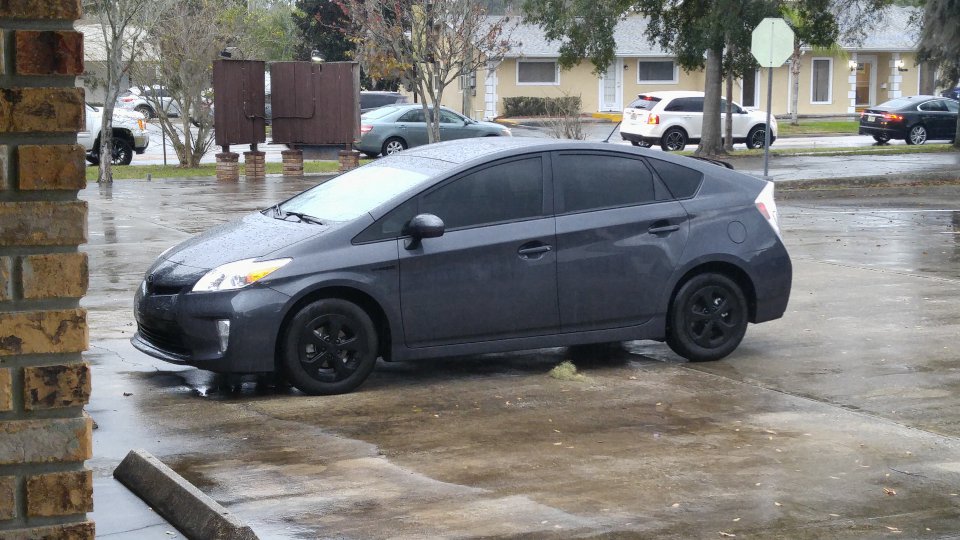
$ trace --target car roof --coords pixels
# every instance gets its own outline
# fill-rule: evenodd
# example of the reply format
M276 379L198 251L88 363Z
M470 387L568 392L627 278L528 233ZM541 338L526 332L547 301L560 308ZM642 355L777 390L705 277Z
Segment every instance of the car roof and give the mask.
M646 92L638 94L638 98L641 96L647 96L656 97L662 99L668 99L682 97L704 97L704 92L696 91L655 91L653 92Z

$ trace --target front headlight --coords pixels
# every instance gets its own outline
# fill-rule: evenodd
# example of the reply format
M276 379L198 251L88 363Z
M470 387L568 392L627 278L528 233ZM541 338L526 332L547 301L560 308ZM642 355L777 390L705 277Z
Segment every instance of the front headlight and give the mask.
M253 259L242 260L222 265L207 272L193 287L192 292L208 292L232 290L242 288L262 279L292 261L291 257L265 261L257 261Z
M508 128L502 128L501 131L501 136L512 136L512 133L510 129Z

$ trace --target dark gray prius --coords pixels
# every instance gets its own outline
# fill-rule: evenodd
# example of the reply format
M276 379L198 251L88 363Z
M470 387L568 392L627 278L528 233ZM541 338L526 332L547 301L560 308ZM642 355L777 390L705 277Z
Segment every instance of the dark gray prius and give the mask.
M793 279L790 259L780 238L772 183L701 161L634 148L541 139L493 138L454 141L413 149L348 172L277 205L206 232L166 252L150 268L134 302L138 331L132 342L139 350L168 361L226 373L282 372L298 389L314 395L351 392L371 373L379 356L389 361L639 339L665 340L676 353L692 361L715 360L729 355L743 339L748 322L759 323L783 316Z

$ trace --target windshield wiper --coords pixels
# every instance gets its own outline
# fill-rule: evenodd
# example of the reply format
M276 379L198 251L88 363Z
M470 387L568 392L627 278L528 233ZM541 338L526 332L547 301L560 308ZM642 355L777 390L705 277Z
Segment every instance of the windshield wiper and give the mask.
M278 209L277 211L282 213L282 219L286 219L286 217L291 216L295 216L302 222L310 223L318 225L324 225L319 219L304 213L288 211L285 212Z

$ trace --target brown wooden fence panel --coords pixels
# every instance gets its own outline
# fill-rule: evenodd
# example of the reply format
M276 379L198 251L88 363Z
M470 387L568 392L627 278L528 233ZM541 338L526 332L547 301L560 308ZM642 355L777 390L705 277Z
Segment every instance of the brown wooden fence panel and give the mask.
M221 60L214 62L213 68L215 143L220 146L235 144L255 144L265 142L265 65L264 61L244 60Z
M354 62L335 62L319 64L304 62L276 62L271 64L272 142L277 143L315 145L340 145L346 147L359 137L359 65Z

